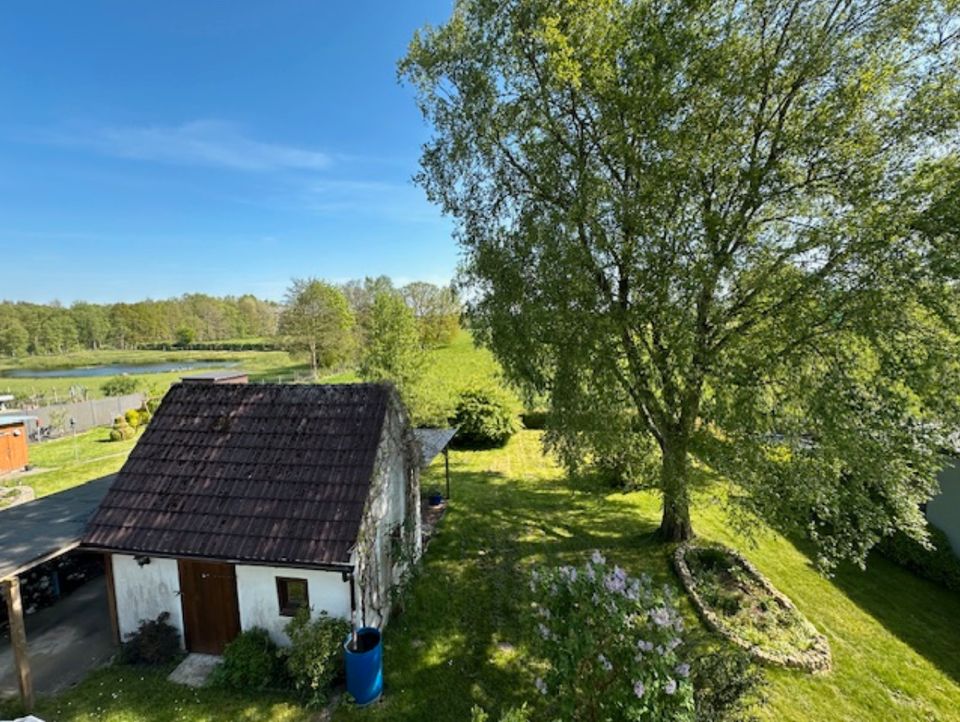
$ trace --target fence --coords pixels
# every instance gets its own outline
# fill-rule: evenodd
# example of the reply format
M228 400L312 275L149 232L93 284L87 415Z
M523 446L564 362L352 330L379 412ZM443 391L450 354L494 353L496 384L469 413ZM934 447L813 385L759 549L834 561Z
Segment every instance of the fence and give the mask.
M26 414L37 418L27 422L28 438L35 439L38 426L42 428L50 427L52 436L61 435L72 430L79 432L99 426L110 425L115 417L124 414L127 410L141 407L147 397L142 392L121 396L104 398L72 403L56 404L29 410L10 412L14 415ZM75 426L71 427L71 418Z

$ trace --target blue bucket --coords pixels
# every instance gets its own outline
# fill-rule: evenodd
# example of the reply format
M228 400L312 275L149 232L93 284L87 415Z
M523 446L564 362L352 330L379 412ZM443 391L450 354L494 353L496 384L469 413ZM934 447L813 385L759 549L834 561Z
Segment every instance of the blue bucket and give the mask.
M362 627L357 632L357 650L351 650L352 635L348 635L344 643L346 682L347 690L359 706L364 706L376 701L381 696L383 683L382 662L382 639L380 631L373 627Z

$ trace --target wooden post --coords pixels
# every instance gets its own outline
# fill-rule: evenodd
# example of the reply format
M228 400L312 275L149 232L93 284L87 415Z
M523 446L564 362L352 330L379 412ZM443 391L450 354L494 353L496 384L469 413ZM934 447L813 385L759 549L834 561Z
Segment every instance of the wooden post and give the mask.
M28 654L19 579L15 576L2 582L6 597L11 643L18 680L21 699L24 709L28 713L32 712L34 705L34 696Z
M449 457L449 450L446 446L443 451L445 463L446 492L446 498L449 499L450 497L450 480Z
M118 620L116 600L116 594L112 562L112 555L104 552L103 556L105 567L105 581L107 588L108 610L110 617L113 641L116 646L121 643Z

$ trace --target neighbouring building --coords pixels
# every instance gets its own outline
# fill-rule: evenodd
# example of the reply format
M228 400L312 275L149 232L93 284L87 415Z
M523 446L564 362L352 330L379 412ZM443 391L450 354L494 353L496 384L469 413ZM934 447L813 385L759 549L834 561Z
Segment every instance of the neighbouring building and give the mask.
M353 624L383 626L389 615L391 591L405 567L421 554L419 466L420 452L404 406L392 386L381 384L299 385L224 383L224 378L183 382L172 387L87 526L82 547L106 553L111 605L119 635L125 637L145 621L167 612L188 651L219 653L242 629L265 627L277 642L285 644L284 626L300 607L353 620Z
M926 504L926 514L928 521L943 531L949 539L955 553L960 554L960 459L952 456L945 458L945 464L938 477L941 492Z
M29 463L27 432L28 417L10 416L8 417L0 417L0 474L24 469Z

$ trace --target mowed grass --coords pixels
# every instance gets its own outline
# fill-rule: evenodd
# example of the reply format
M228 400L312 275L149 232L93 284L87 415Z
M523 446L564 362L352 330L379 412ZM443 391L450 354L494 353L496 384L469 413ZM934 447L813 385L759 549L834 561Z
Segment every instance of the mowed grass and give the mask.
M392 622L385 636L386 695L382 704L370 710L341 709L335 720L465 720L473 703L496 713L525 702L538 703L533 684L538 662L530 652L528 631L522 620L528 615L526 576L533 565L581 562L595 547L633 573L648 572L657 579L679 586L669 563L669 549L652 538L659 519L659 500L653 492L614 493L588 480L571 480L541 453L539 432L521 432L503 451L451 453L453 479L451 508L426 556L422 573L411 593L407 611ZM866 571L845 567L831 580L820 575L797 545L771 531L758 535L755 546L733 533L722 509L702 494L693 518L701 537L733 545L745 553L831 641L834 670L824 677L770 668L769 704L760 711L761 719L775 721L843 720L849 721L960 720L960 596L940 589L879 558L872 558ZM686 598L682 605L692 625L699 624ZM439 480L438 468L428 473Z
M108 428L96 428L76 435L39 443L30 444L29 449L30 464L44 471L23 476L7 477L0 482L0 486L22 485L32 487L36 497L48 495L118 471L134 446L138 437L126 441L110 442Z

